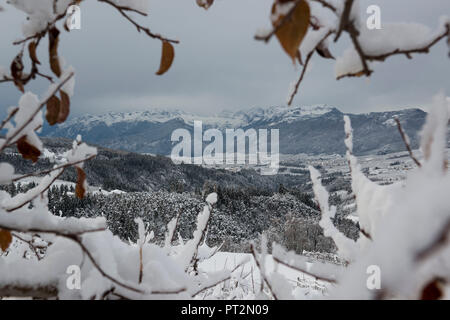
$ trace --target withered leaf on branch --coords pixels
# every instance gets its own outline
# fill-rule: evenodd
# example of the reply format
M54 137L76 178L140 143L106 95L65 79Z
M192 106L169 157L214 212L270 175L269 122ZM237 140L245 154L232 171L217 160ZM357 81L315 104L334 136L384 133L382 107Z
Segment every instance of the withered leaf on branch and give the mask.
M24 88L22 78L24 66L22 60L22 53L19 53L14 59L10 66L11 76L13 77L14 83L21 92L24 92Z
M11 233L7 230L0 229L0 247L2 251L6 251L11 243L12 241L12 237Z
M40 150L28 142L27 137L28 136L24 136L17 141L17 146L18 150L21 154L24 159L29 159L33 161L31 162L36 162L41 154Z
M59 115L57 121L59 123L63 123L67 118L70 112L70 99L69 95L65 92L61 90L60 93L61 98L60 103L61 101L60 106Z
M36 64L40 64L40 62L37 57L36 48L37 50L36 44L37 43L33 41L29 43L28 47L30 59Z
M171 66L174 59L175 51L174 53L174 48L170 42L166 41L162 41L162 53L160 67L156 75L161 75L168 71Z
M442 288L441 286L443 283L442 279L436 279L438 278L434 279L425 286L422 291L421 296L421 300L437 300L441 298L442 298L443 294Z
M86 178L86 174L85 174L84 170L77 166L76 168L77 174L77 181L75 191L76 196L81 199L82 198L84 197L86 191L84 186Z
M60 106L61 102L60 102L59 98L54 95L48 100L47 104L47 108L46 117L47 121L51 126L57 123L58 121L59 116L60 112Z
M276 0L272 7L272 15L277 17L272 23L273 27L276 28L275 34L286 53L290 56L294 63L299 47L307 32L310 19L310 9L308 4L305 0L301 0L295 7L286 14L277 13L277 7L291 2L294 6L294 0Z
M67 27L68 21L70 18L66 18L68 19L64 22L63 26L64 28L67 32L70 32L70 30L68 26Z
M209 7L213 4L214 0L196 0L198 6L199 6L205 9L205 10L209 9Z
M49 30L48 35L49 33L49 57L50 65L51 69L56 76L60 77L61 75L61 70L60 63L58 55L58 51L59 37L60 31L55 27L54 27Z

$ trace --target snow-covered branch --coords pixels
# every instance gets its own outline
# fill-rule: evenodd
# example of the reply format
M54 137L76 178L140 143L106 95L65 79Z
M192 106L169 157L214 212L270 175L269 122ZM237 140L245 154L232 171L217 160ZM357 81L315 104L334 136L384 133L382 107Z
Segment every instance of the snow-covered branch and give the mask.
M256 40L268 42L273 36L277 37L282 47L293 61L297 60L303 66L298 80L292 87L288 100L288 105L291 105L305 74L306 68L316 51L324 59L334 59L331 46L323 40L334 34L334 42L341 40L343 34L347 34L351 41L351 47L347 49L336 59L335 72L337 80L347 77L353 77L370 76L374 71L371 64L375 62L382 62L392 56L403 55L412 60L413 54L426 53L439 42L446 38L450 42L450 20L448 16L441 18L440 25L434 33L426 26L414 23L384 23L382 29L371 31L361 19L359 8L360 0L345 0L339 1L317 0L275 0L272 9L271 15L272 29L258 31L255 36ZM302 50L303 44L313 42L317 44L306 51ZM318 31L327 36L323 38L317 36ZM304 66L302 56L306 56ZM316 41L320 39L324 41Z

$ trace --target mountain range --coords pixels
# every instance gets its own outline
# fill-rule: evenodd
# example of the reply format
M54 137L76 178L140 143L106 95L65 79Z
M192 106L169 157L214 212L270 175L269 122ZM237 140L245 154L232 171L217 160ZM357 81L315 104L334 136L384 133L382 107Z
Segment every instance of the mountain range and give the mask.
M101 115L85 115L73 118L65 123L51 127L47 124L42 128L41 136L70 138L74 139L79 133L84 141L110 148L134 152L169 155L172 149L171 134L175 129L183 128L193 132L193 121L202 121L204 130L210 128L216 128L224 132L226 128L259 129L279 129L280 154L345 154L343 113L338 108L327 106L313 106L311 107L282 107L254 108L247 111L231 112L226 111L214 116L203 116L178 110L170 111L158 109L136 112L113 112ZM356 155L390 153L404 150L404 145L393 118L398 117L405 131L410 136L412 148L417 148L419 144L418 134L425 120L426 113L419 109L404 109L397 111L368 113L364 114L347 114L351 119L354 131L354 151Z

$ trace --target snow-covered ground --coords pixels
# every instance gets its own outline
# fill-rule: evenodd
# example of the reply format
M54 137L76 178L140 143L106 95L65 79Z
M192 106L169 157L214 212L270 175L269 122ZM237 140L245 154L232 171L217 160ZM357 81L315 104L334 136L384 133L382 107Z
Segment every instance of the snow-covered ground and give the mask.
M247 253L218 252L212 257L199 263L199 270L205 272L218 272L224 270L233 270L243 261L248 261L234 271L232 275L232 279L242 279L233 283L241 288L240 292L244 298L250 298L255 297L261 285L261 278L259 270L252 255ZM318 280L308 275L275 262L271 255L266 255L264 270L269 276L275 272L284 276L291 285L293 297L300 298L312 298L326 294L328 283ZM222 289L230 285L231 280L226 283L219 284L216 289ZM198 298L208 298L208 294L214 294L210 291ZM312 267L313 263L307 266Z
M409 156L408 152L402 151L403 152L390 153L382 155L373 155L357 156L359 164L361 165L362 169L370 179L387 183L391 183L397 181L404 180L408 171L417 166ZM328 174L339 172L349 175L349 169L348 162L345 155L321 155L315 156L303 154L289 155L280 155L280 168L285 168L288 170L282 171L282 174L295 174L292 170L299 169L303 169L307 170L308 165L315 167L323 168ZM420 150L413 150L414 155L420 162L423 158ZM447 149L447 153L450 161L450 149Z

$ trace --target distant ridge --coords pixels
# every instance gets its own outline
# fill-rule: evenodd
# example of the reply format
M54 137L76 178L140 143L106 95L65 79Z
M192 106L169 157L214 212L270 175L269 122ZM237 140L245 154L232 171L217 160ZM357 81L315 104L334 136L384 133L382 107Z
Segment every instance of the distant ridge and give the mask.
M265 108L255 108L244 111L232 112L226 111L214 116L203 116L178 110L150 109L146 111L132 112L113 112L101 115L85 115L72 119L64 124L52 127L45 125L42 131L42 136L73 138L80 133L85 141L111 148L143 153L148 153L166 155L170 154L172 146L170 139L171 133L178 128L184 128L192 131L194 120L202 121L204 128L217 128L221 130L228 128L268 128L276 128L280 130L280 152L286 154L296 154L300 153L313 154L341 154L345 152L343 124L343 114L337 107L319 106L305 107L284 107L276 106ZM404 110L385 112L375 112L363 114L348 114L351 118L355 134L355 154L387 153L405 150L404 146L393 119L398 117L407 133L410 137L413 148L418 147L418 134L425 120L426 113L419 109L404 109Z

